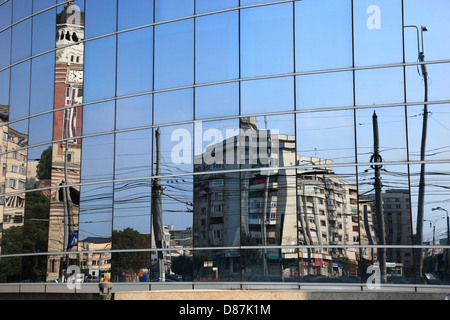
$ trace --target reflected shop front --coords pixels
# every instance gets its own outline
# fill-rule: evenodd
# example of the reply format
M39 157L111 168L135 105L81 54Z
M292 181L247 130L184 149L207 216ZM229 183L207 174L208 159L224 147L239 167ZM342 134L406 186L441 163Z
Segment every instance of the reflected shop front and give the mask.
M256 283L290 283L367 284L450 285L449 251L450 155L450 93L448 89L450 66L450 3L445 0L286 0L278 1L246 0L0 0L0 283L71 282L74 270L81 282L136 282L237 284Z

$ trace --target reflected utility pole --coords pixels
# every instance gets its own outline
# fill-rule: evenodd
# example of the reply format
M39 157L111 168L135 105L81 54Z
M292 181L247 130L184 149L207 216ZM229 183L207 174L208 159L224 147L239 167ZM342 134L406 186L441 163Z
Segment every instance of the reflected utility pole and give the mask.
M162 219L162 207L161 196L162 192L160 174L161 176L161 156L160 133L160 129L158 128L155 133L156 147L157 162L156 163L156 177L152 182L152 201L151 206L153 222L153 229L156 247L161 250L164 238L164 231ZM164 262L164 258L163 251L157 251L158 261L158 275L160 283L165 281Z
M426 26L421 26L421 50L420 47L419 30L417 26L405 26L405 28L410 27L415 28L417 32L418 55L418 59L421 64L422 75L424 82L424 100L423 121L420 156L421 165L419 186L418 195L417 221L416 232L416 244L420 246L423 245L423 233L424 211L425 183L425 158L427 134L428 114L428 77L426 64L422 63L425 61L423 37L423 32L428 30ZM423 249L418 249L417 253L419 269L419 277L422 277L423 267Z
M375 192L375 207L378 226L377 228L378 244L383 246L386 244L384 216L383 209L382 190L382 186L380 172L382 165L371 165L372 169L374 169L375 173L375 180L374 184ZM379 142L378 121L377 116L375 111L373 117L373 122L374 154L372 155L371 162L378 163L382 163L382 158L379 152ZM379 265L381 273L381 282L386 283L386 248L378 248L378 257Z

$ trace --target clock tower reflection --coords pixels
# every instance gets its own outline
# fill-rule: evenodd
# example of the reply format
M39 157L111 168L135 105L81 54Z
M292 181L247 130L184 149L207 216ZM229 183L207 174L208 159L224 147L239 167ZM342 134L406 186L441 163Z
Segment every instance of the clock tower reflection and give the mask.
M84 12L70 1L57 16L56 37L55 86L54 109L61 109L60 111L54 110L53 131L52 159L52 167L51 182L52 186L62 186L52 190L50 208L49 238L48 247L49 252L69 252L78 250L79 187L69 187L80 182L81 160L81 139L77 139L82 133L83 74L84 64L84 43L80 42L84 39ZM65 254L61 255L53 255L48 257L47 280L62 280L68 277L65 273L68 267L76 262L76 255Z

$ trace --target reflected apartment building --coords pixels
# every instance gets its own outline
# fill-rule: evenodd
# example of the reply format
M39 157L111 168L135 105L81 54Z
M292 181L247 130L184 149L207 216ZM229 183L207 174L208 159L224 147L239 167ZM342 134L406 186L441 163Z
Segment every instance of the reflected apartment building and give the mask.
M235 247L241 245L259 245L264 247L259 265L242 265L242 251L228 250L212 256L214 264L220 274L234 275L237 279L241 271L250 278L252 273L264 275L283 276L283 281L295 280L300 266L300 276L317 275L331 277L340 277L346 272L351 271L356 274L359 259L373 259L373 251L362 254L355 248L332 248L333 245L352 245L359 244L359 236L374 238L374 221L371 208L373 203L366 204L366 223L359 219L357 188L336 175L331 166L333 161L325 159L296 155L295 137L291 135L281 134L258 128L256 117L241 118L240 134L217 144L211 145L197 158L203 160L202 164L196 166L196 172L211 171L211 174L200 175L194 179L195 193L194 202L199 205L194 207L194 245L198 247ZM294 246L298 243L305 246L312 245L325 246L325 248L271 249L270 246ZM257 171L214 173L214 171L233 170L240 167L262 169ZM261 153L268 152L269 161L265 165L256 159L251 166L249 159L253 157L258 160ZM204 162L209 154L221 154L222 160L208 164ZM227 163L231 154L235 161L240 155L244 160L241 164ZM353 265L352 269L343 272L343 261L348 261ZM303 170L297 169L277 169L294 165L307 167ZM282 270L289 270L286 277Z

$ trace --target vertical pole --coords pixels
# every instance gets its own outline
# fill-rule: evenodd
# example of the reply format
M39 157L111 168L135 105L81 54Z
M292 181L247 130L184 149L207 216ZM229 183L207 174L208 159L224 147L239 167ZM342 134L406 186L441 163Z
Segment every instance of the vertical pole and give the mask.
M372 167L375 171L375 181L374 185L375 191L375 206L376 214L378 225L378 241L379 245L384 246L385 244L385 227L383 210L382 193L382 186L380 172L382 165L373 165ZM373 118L373 124L374 146L373 162L380 163L382 159L379 153L379 142L378 121L376 113L374 111ZM381 282L386 283L386 248L378 248L378 257L379 265L381 273Z
M425 88L424 101L425 101L423 115L423 123L421 145L421 151L420 156L421 166L419 186L418 201L418 205L416 239L416 245L423 245L423 231L424 209L425 178L425 160L426 144L427 134L428 112L428 108L427 104L428 98L428 79L426 64L421 65ZM420 277L422 276L423 268L423 250L418 248L419 276ZM424 63L424 53L420 51L419 56L419 61Z
M161 158L160 135L160 129L158 128L155 133L156 141L156 152L157 156L156 169L156 177L158 178L153 179L152 192L152 207L151 205L153 220L153 228L155 235L156 248L162 249L162 246L164 234L162 219L161 188L161 180L159 177L161 173ZM158 251L158 263L159 281L163 282L165 281L164 262L164 256L162 251Z

